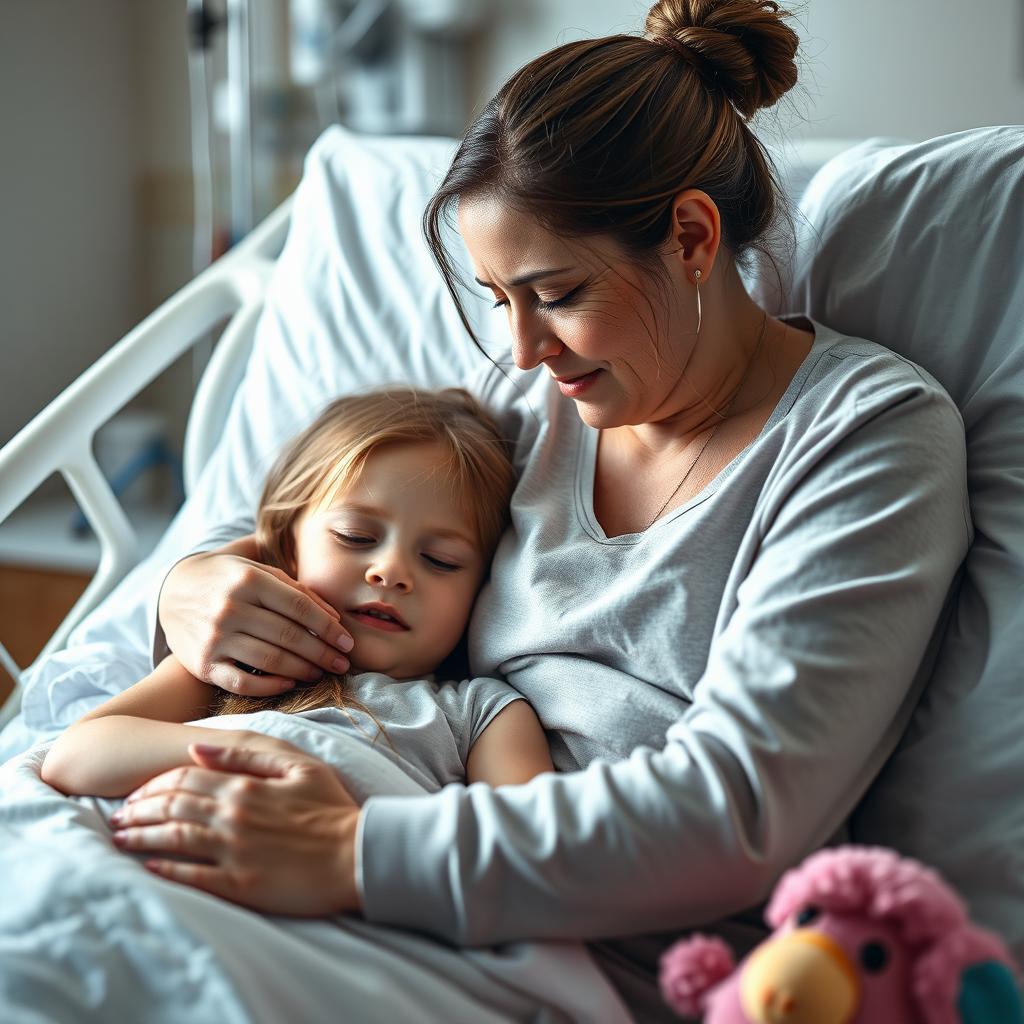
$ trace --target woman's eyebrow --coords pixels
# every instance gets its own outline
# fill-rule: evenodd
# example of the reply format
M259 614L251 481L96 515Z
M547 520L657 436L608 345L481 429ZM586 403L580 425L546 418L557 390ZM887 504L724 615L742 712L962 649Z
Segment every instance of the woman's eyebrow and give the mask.
M532 283L542 278L555 275L573 269L567 266L566 267L552 268L535 271L525 274L513 279L509 285L516 287ZM477 278L473 278L477 283L483 287L492 288L496 286L493 283Z

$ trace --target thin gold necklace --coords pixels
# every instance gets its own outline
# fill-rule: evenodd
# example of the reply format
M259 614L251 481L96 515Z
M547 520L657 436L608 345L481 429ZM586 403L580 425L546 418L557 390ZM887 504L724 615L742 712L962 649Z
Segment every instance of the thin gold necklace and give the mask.
M767 323L767 313L764 312L758 340L748 365L733 395L721 413L717 413L722 419L713 427L694 458L679 481L668 496L645 528L644 532L652 527L665 511L671 501L680 490L700 460L704 452L719 429L726 420L733 406L749 375L759 353L765 335Z

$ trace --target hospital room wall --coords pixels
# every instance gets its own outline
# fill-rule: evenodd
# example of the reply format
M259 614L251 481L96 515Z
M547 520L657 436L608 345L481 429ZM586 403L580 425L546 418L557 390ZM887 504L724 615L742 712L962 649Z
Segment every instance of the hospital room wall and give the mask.
M184 41L185 0L4 0L0 49L0 231L3 240L0 306L4 313L0 336L0 445L142 316L191 276L189 120ZM806 61L791 110L782 110L780 125L804 137L882 134L921 138L982 124L1020 122L1024 113L1024 1L900 0L800 0L795 5ZM645 0L519 0L514 4L495 2L474 54L470 91L479 103L520 63L561 40L640 27ZM171 420L174 435L183 421L191 383L187 367L181 367L148 396Z
M137 322L191 277L191 196L188 93L185 72L185 5L163 0L88 0L87 4L55 0L4 0L0 24L0 217L3 271L0 275L0 446ZM182 363L142 397L142 404L159 409L171 422L172 433L180 432L186 406L172 394L190 389L189 367Z
M7 382L0 405L0 445L137 320L191 275L188 89L185 73L184 0L4 0L0 52L0 230L2 234L0 381ZM800 0L795 4L806 63L791 110L783 110L781 124L806 137L882 134L921 138L982 124L1019 122L1024 114L1024 3L1020 0L899 0ZM476 102L489 95L515 67L556 42L586 35L638 29L647 6L643 0L521 0L494 4L475 54L471 86ZM180 427L190 380L181 369L151 396Z
M862 0L781 0L780 6L794 13L801 42L801 80L778 124L799 138L887 136L921 139L983 125L1019 123L1024 119L1024 1L1016 0ZM641 0L521 0L514 4L496 4L492 27L478 50L473 82L476 102L485 101L514 69L551 45L589 36L639 30L649 4Z
M138 297L139 271L137 217L133 199L137 170L135 60L123 3L111 0L64 4L16 0L4 4L0 22L0 271L0 387L0 444L7 440L30 416L86 368L145 311Z

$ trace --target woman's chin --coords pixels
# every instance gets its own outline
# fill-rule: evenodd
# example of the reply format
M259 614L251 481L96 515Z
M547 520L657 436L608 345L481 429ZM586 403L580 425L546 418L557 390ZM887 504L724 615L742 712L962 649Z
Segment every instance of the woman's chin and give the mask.
M575 400L577 413L582 422L593 429L606 430L625 425L629 421L620 410L601 404L579 400Z

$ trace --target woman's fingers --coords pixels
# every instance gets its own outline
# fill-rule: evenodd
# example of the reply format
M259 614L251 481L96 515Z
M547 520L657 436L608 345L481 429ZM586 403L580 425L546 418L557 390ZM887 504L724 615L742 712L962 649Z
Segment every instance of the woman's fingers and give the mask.
M172 768L154 777L127 795L120 812L123 816L135 803L155 797L179 794L190 794L197 797L221 798L225 795L243 795L252 781L234 773L267 777L280 777L286 774L290 766L300 760L320 765L323 763L281 740L281 749L272 751L234 747L218 744L214 734L209 742L189 744L189 752L196 764Z
M113 833L113 842L120 849L130 851L144 851L148 850L181 855L204 860L210 863L217 863L224 843L216 831L203 825L173 820L160 824L126 828Z
M355 883L354 854L359 811L333 768L287 743L264 751L234 745L218 746L213 736L210 743L192 743L188 750L196 765L169 770L131 793L125 807L141 805L141 823L120 829L117 842L125 849L174 854L190 863L179 863L157 855L145 863L157 875L202 889L251 908L271 913L316 917L360 908L359 894ZM170 794L187 799L163 799ZM206 815L206 822L191 820ZM165 813L174 817L159 821Z
M125 802L126 806L144 798L164 793L184 792L202 796L215 796L224 785L225 777L222 773L194 765L188 765L174 768L157 775L127 795Z
M321 617L313 613L311 618L307 609L302 609L306 628L336 646L340 643L343 650L351 649L351 643L347 648L343 645L352 639L339 624L340 618L339 611L332 606L313 590L274 566L264 566L266 570L291 588L305 595L317 606L326 618Z
M211 743L194 743L189 745L189 752L196 764L225 773L239 773L267 778L283 778L292 766L300 762L313 766L327 767L319 761L295 747L289 750L287 744L280 750L261 750L243 746L221 746Z
M234 661L229 663L218 662L211 666L207 674L207 681L229 692L247 696L260 697L273 696L295 688L295 678L267 675L263 672L253 673L249 665Z
M267 566L259 567L281 585L266 586L261 593L261 601L264 607L276 612L284 618L301 627L307 634L311 634L339 650L350 650L352 645L351 635L340 625L340 613L307 587L300 583L278 568Z
M152 858L144 862L144 866L153 873L161 877L205 891L222 898L240 902L236 896L234 882L219 865L205 865Z
M322 670L340 672L347 671L348 659L337 646L328 643L299 625L285 614L275 609L260 607L252 610L240 637L236 655L239 660L275 675L287 676L301 665L303 672L292 677L301 679L312 678Z
M118 828L138 826L161 823L173 820L206 824L212 820L217 810L216 801L208 796L199 796L179 790L133 800L130 804L126 804L111 816L110 823Z
M340 672L348 670L346 652L352 648L352 639L340 623L338 613L320 597L279 570L231 553L208 552L182 560L167 575L160 597L160 620L172 649L190 672L223 688L260 696L281 692L285 679L309 679L318 670ZM251 666L272 677L255 684L251 675L247 678L236 662Z
M231 641L224 644L230 660L220 660L211 667L208 674L209 682L231 692L252 696L271 696L291 689L296 681L314 682L321 678L325 670L338 674L349 670L350 662L337 647L328 644L284 615L267 607L246 605L236 620L223 620L222 628ZM303 596L292 590L291 597L278 605L286 607L286 602Z

